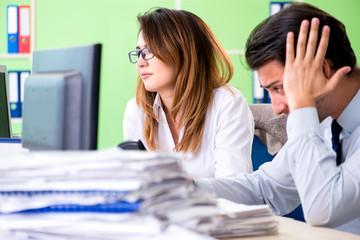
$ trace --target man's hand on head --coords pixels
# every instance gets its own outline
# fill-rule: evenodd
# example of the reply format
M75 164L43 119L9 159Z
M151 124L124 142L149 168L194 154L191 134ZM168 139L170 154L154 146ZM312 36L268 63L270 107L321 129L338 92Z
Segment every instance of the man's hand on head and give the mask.
M284 75L284 90L286 94L289 106L291 112L297 109L307 107L316 107L316 100L334 89L342 77L352 69L347 66L340 68L328 79L324 74L323 68L330 34L330 29L327 25L323 27L319 45L316 50L317 39L318 41L319 19L314 17L311 22L310 32L308 37L309 22L305 20L301 23L296 49L296 55L295 57L294 42L294 34L290 31L287 36L286 47L286 59Z

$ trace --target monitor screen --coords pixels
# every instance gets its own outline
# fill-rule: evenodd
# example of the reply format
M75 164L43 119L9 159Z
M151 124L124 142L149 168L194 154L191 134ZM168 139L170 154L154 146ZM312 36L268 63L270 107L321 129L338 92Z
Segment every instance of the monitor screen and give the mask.
M33 59L31 75L25 81L23 113L23 120L22 141L23 147L35 150L93 150L97 149L99 95L100 78L101 44L90 45L62 48L57 49L37 50L33 52Z
M11 136L11 127L10 114L8 97L7 90L7 75L6 66L0 65L0 137L5 138L10 138Z

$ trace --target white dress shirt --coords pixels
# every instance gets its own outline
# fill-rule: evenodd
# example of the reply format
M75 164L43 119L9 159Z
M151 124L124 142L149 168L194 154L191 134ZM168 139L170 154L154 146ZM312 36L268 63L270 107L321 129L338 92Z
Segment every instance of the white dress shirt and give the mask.
M360 234L360 113L359 109L360 103L360 90L341 114L337 120L343 128L340 137L342 141L342 157L344 161L340 166L336 166L336 153L332 150L330 127L332 118L328 118L319 125L318 115L315 108L307 108L299 109L290 114L287 124L288 141L272 161L264 164L254 174L241 174L221 179L200 179L195 181L197 188L203 188L213 192L218 196L238 202L249 204L269 204L277 215L287 214L297 207L301 200L303 210L306 221L313 225L325 226L353 233Z
M225 87L221 87L213 91L214 96L212 105L208 107L203 135L199 149L189 159L185 160L181 163L185 170L193 177L208 177L210 178L227 176L239 172L252 172L251 152L254 130L254 122L252 114L244 97L240 91L233 87L228 85L231 89L234 95ZM145 115L141 107L136 104L136 100L134 98L128 102L124 116L124 139L141 139L147 149L147 145L143 137L143 128ZM160 118L158 130L158 137L156 141L160 148L158 151L166 152L173 151L175 144L168 124L166 118L159 95L157 95L153 105L155 114ZM184 128L182 128L179 137L179 141L182 139Z

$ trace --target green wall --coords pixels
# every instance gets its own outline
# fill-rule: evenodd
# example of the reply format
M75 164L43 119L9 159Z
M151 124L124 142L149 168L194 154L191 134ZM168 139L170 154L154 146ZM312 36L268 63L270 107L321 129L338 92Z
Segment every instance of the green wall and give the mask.
M139 13L143 13L153 7L160 7L176 8L176 0L104 0L100 1L72 0L53 1L45 0L36 0L36 49L72 46L93 43L103 43L101 78L99 132L99 148L104 148L114 146L122 140L122 126L123 114L127 101L134 97L134 92L137 74L134 65L129 63L127 53L135 48L137 41L138 25L136 17ZM182 9L193 12L203 19L210 27L223 45L228 50L243 50L248 35L255 26L269 15L269 0L256 0L252 1L246 0L181 0ZM356 53L360 52L360 33L357 26L360 21L360 1L354 0L331 1L327 0L308 0L307 2L315 5L330 13L346 24L350 40ZM242 91L250 104L252 100L252 92L251 73L247 68L243 55L231 55L235 70L234 78L231 83ZM0 0L0 53L6 53L6 4L29 4L31 0ZM0 59L0 64L7 65L9 70L22 70L30 67L30 61L25 59Z

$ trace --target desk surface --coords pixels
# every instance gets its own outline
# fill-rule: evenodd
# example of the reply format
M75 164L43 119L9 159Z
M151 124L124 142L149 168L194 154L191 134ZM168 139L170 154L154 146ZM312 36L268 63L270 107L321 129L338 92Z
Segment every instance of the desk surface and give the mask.
M237 240L290 240L288 239L295 240L313 240L311 239L317 240L321 239L334 240L340 240L344 239L349 240L360 240L360 236L340 231L323 227L312 227L311 225L285 217L276 217L279 222L279 233L275 235L259 236L248 237L242 238L237 238ZM234 239L226 239L229 240L236 240Z

